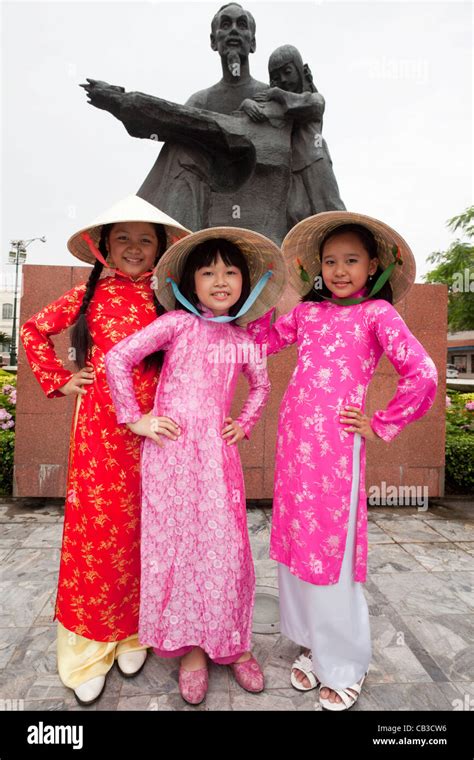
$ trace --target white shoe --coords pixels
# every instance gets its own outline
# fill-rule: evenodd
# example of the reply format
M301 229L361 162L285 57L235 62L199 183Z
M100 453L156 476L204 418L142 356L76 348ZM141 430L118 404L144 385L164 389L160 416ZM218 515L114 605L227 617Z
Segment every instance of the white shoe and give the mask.
M148 650L141 650L137 651L126 652L117 656L117 665L121 674L125 677L132 677L138 674L143 667L147 658Z
M320 693L320 703L323 708L329 711L342 711L350 709L357 701L360 695L365 678L367 674L365 674L359 683L355 683L349 687L342 689L333 689L330 687L326 687L321 684L320 689L329 688L337 694L341 698L342 702L332 702L327 698L322 698ZM350 692L357 692L354 694Z
M302 653L293 663L290 679L291 684L294 688L300 691L308 691L317 688L320 682L318 680L312 670L312 660L311 651L306 654ZM310 683L309 687L304 686L302 682L298 680L293 671L295 669L300 670L306 677Z
M95 702L101 695L104 689L106 678L102 675L91 679L78 686L74 691L75 696L79 704L84 705L89 705Z

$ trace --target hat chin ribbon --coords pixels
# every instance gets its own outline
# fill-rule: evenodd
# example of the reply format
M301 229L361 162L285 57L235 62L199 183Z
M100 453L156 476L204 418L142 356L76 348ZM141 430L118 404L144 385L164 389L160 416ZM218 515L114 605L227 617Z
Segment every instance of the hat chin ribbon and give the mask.
M269 279L273 274L273 270L269 269L259 280L238 312L235 316L224 315L216 317L204 317L195 307L180 291L178 286L171 276L166 277L166 282L171 284L172 289L176 299L188 310L205 321L220 322L230 322L237 319L245 314L254 304Z
M90 250L96 259L106 267L110 267L109 266L101 253L90 236L87 232L82 232L81 237L87 244Z
M383 286L390 278L396 265L402 265L403 263L399 247L395 245L392 248L392 254L394 259L380 275L367 296L356 298L336 298L319 295L322 299L330 301L339 305L352 305L361 303L373 297L376 293L380 291ZM309 276L299 259L297 259L297 263L300 270L300 278L304 281L309 281Z
M352 305L361 303L373 297L383 286L390 277L395 267L395 262L392 262L382 273L379 277L368 295L364 297L354 298L346 297L348 298L338 298L322 296L319 296L325 300L328 300L339 305Z
M97 260L101 263L107 268L112 268L110 264L104 258L92 239L87 232L82 232L81 236L87 244L90 250ZM151 269L142 274L153 274L153 269ZM122 271L117 268L116 267L117 271Z

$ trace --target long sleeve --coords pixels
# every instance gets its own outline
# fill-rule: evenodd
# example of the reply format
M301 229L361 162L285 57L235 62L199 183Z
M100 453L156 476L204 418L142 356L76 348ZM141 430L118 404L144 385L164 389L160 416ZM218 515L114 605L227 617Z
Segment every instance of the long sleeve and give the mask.
M278 88L278 102L281 104L285 114L292 117L297 121L320 121L323 116L325 108L325 101L323 96L319 93L313 92L293 93L282 90Z
M129 134L133 137L175 142L180 141L190 145L200 144L209 148L212 141L211 136L223 131L211 112L205 111L186 105L179 104L139 92L129 92L122 95L120 99L120 107L114 115L122 121Z
M243 182L249 178L255 167L255 147L247 135L242 134L237 120L227 115L175 103L138 92L121 94L118 106L113 108L112 112L124 125L128 133L135 138L153 139L176 144L192 150L191 164L197 163L193 171L207 180L212 188L218 192L229 192L240 187ZM189 158L186 154L182 159L185 165L189 165Z
M389 441L399 434L406 425L424 416L432 406L435 398L437 386L437 371L433 361L421 344L412 334L403 320L389 303L381 304L371 306L367 314L369 326L387 357L400 376L396 392L385 410L376 411L370 422L372 428L384 441Z
M271 310L261 317L247 325L247 331L258 345L264 345L266 348L267 355L274 354L295 343L297 339L298 317L299 304L289 312L277 319L273 325L271 323L275 309Z
M51 398L64 396L58 389L69 381L74 373L67 369L57 355L51 337L62 332L71 326L77 319L85 290L87 285L83 284L73 288L56 301L47 306L24 323L20 331L20 335L28 361L36 378L47 396Z
M141 419L142 413L136 397L133 381L133 368L137 365L147 356L159 350L166 351L189 317L182 312L177 311L165 314L159 317L146 327L122 340L111 349L105 356L105 366L107 380L119 423L132 423Z
M269 396L271 387L266 367L266 357L259 351L251 351L249 354L249 361L242 366L242 371L249 384L249 394L245 403L236 421L244 430L246 438L248 438L251 430L258 420L265 404Z

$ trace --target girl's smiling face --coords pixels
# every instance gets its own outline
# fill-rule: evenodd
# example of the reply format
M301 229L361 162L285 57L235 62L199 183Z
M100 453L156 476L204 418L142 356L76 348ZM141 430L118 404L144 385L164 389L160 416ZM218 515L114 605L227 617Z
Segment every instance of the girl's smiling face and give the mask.
M153 224L142 222L121 222L113 225L106 242L106 246L111 263L122 272L136 278L153 267L158 251L158 238Z
M225 264L219 253L216 260L207 266L199 268L194 272L194 284L196 294L201 304L211 310L214 316L220 316L228 314L229 309L239 300L242 290L242 274L238 266Z
M358 235L352 232L346 232L335 234L328 239L324 245L321 257L322 269L321 273L325 285L334 295L340 298L346 298L351 296L366 285L368 277L376 272L378 265L378 259L370 257Z

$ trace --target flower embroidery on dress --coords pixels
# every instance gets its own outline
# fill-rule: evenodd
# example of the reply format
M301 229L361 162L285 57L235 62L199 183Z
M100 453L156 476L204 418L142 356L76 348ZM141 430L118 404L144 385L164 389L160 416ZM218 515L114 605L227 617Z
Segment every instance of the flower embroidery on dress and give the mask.
M350 504L354 442L354 433L347 432L339 421L341 413L347 405L364 408L368 385L384 352L400 376L396 394L385 409L375 412L370 422L378 436L388 441L400 433L407 424L423 416L432 406L436 391L436 370L430 357L409 330L393 306L382 300L369 300L360 304L342 307L332 303L303 302L271 325L267 315L247 327L255 341L266 344L268 356L294 343L298 343L298 361L282 403L278 428L273 517L270 554L272 558L288 566L296 576L309 582L324 585L337 582L342 561ZM367 525L365 483L365 446L363 440L361 446L354 580L365 582L367 567ZM295 531L295 519L300 528Z

